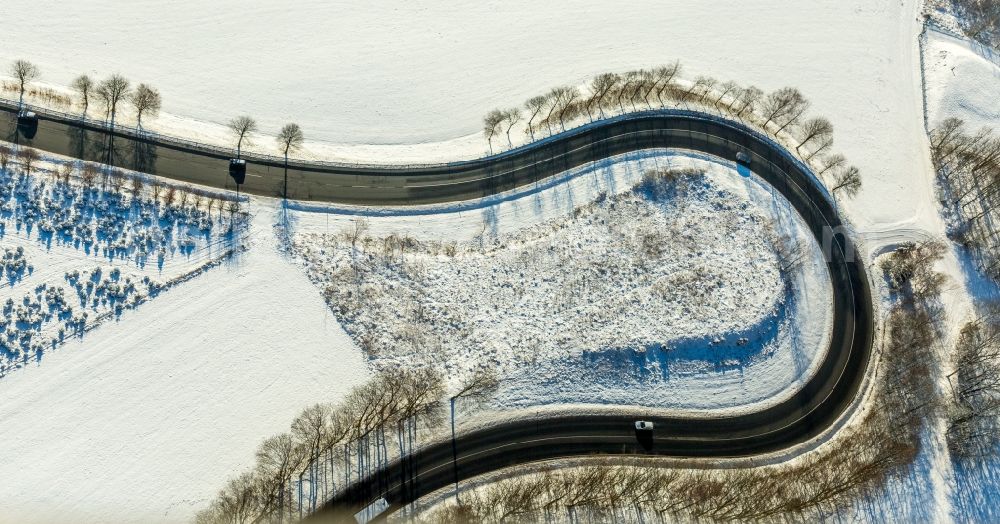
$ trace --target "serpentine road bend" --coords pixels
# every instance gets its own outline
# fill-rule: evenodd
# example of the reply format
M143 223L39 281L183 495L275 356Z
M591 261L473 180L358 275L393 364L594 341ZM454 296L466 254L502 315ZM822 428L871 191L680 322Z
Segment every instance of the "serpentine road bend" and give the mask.
M442 164L399 167L290 162L289 198L373 205L423 204L477 198L538 181L572 168L619 154L651 148L689 149L734 162L738 151L750 153L749 168L781 193L798 211L826 252L833 292L834 316L829 349L816 374L793 396L761 411L734 416L642 417L655 423L654 437L641 443L634 432L634 416L601 414L531 417L461 434L455 443L457 462L453 470L452 442L430 445L350 486L317 513L316 518L347 517L382 496L390 503L390 511L456 481L526 462L573 456L618 455L660 455L684 457L739 457L779 450L808 440L832 425L858 394L869 362L873 337L872 304L863 261L857 261L831 196L810 170L776 142L747 126L712 115L690 111L672 110L632 114L592 123L510 151L482 159ZM0 128L4 138L63 155L92 160L106 159L110 150L117 165L206 186L233 188L228 173L229 151L116 129L113 134L99 123L38 110L39 122L29 141L17 127L14 108L1 103ZM272 196L281 192L283 160L246 154L248 176L244 191Z

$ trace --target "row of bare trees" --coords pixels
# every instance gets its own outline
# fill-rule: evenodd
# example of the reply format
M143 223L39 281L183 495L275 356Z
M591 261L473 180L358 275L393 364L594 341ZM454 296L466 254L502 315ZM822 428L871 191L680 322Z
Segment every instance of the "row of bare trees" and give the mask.
M393 459L406 456L414 451L420 433L444 421L442 398L445 390L441 375L432 369L383 371L370 381L353 389L342 402L317 404L305 409L291 424L290 431L265 439L257 449L255 468L232 478L207 509L199 513L196 520L200 523L220 523L279 522L296 520L313 511L328 498L354 481L375 474Z
M520 123L524 121L524 133L533 141L544 129L549 135L565 130L568 123L580 118L592 121L612 115L671 106L701 107L723 112L752 124L777 137L787 135L798 153L809 161L820 155L826 160L821 163L824 172L829 171L831 191L855 195L861 186L860 172L856 167L846 165L842 156L828 154L833 142L833 125L824 117L805 118L810 103L796 88L787 87L768 93L754 86L743 87L733 81L721 82L711 77L699 76L687 83L681 81L682 68L679 62L651 69L641 69L620 74L605 73L595 76L583 90L573 86L559 86L542 95L529 98L522 107L491 110L484 118L483 132L492 154L495 139L506 136L506 146L511 149L515 144L510 132Z
M935 293L912 294L911 290L925 287L912 279L935 279L933 265L939 258L929 255L912 262L906 254L909 270L895 272L901 295L889 314L876 383L860 421L846 427L829 442L789 463L739 469L701 470L672 469L638 461L607 460L574 469L549 469L501 480L479 489L467 490L460 503L446 503L422 513L418 521L430 523L571 522L720 521L807 521L842 510L857 498L876 493L893 474L912 464L920 449L922 429L938 407L932 368L940 315Z
M971 133L963 121L950 117L939 124L930 134L931 153L942 191L941 200L954 219L949 235L972 251L979 269L990 278L1000 282L1000 232L997 227L1000 222L1000 135L987 126Z
M117 113L122 102L128 101L135 111L137 126L141 128L143 116L155 116L161 108L162 99L158 90L148 84L141 83L132 90L129 81L121 74L113 74L99 82L84 74L73 80L71 86L79 97L83 113L86 114L92 99L96 97L104 106L105 118L114 126ZM35 64L23 59L17 59L10 65L10 73L19 83L19 104L23 105L25 92L29 84L40 77L40 70Z

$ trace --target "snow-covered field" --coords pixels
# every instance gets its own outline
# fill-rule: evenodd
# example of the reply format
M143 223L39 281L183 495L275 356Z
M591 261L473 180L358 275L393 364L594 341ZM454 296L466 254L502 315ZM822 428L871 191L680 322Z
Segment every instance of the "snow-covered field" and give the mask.
M273 229L275 209L265 204L252 206L253 220L245 253L167 292L78 340L72 339L35 366L13 372L0 379L0 418L6 443L0 451L0 477L3 481L0 522L184 522L205 505L230 475L252 465L254 449L263 437L286 429L288 421L304 406L319 400L337 398L368 375L365 364L306 277L277 250Z
M306 149L336 158L373 161L446 160L483 154L487 146L479 131L481 116L491 108L515 105L557 84L579 84L595 73L653 66L680 58L690 72L755 84L766 90L795 85L814 103L810 113L829 117L836 128L837 149L861 168L865 186L857 198L841 203L869 253L903 240L943 236L925 134L918 36L921 30L919 1L820 0L803 7L767 0L748 8L743 1L651 3L626 7L593 1L542 4L523 1L469 5L390 2L361 6L313 1L298 4L176 1L168 4L98 0L76 3L12 0L0 3L0 20L7 20L0 61L24 57L40 64L44 81L64 86L77 74L119 72L161 88L165 112L149 126L194 138L225 139L221 123L243 111L259 117L264 132L272 133L285 121L298 121L312 141ZM178 521L188 519L227 477L249 466L255 444L267 434L285 429L293 414L310 402L333 399L365 375L365 361L301 268L277 251L270 203L255 207L250 249L243 257L210 271L43 358L41 365L0 378L0 421L7 442L0 452L0 521L57 515L85 521ZM397 234L469 241L482 227L484 214L491 213L501 236L568 214L603 190L618 195L629 186L597 187L606 178L578 176L553 182L550 191L456 207L448 213L369 212L370 235ZM959 115L972 122L995 122L995 68L973 49L931 35L926 56L929 115ZM935 448L916 478L892 493L899 500L920 497L905 520L948 519L952 502L948 457ZM334 208L292 212L296 231L337 233L358 216L358 210ZM971 304L959 262L953 255L943 265L954 281L945 298L958 323ZM877 519L877 510L865 507L858 518ZM260 137L257 148L272 151L272 139ZM982 500L972 492L954 500ZM643 170L623 167L636 180ZM119 22L112 32L105 28L110 18Z

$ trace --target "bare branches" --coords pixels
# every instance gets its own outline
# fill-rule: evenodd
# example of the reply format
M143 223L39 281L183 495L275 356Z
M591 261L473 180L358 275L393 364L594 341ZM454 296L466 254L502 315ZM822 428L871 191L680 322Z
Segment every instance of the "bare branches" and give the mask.
M740 118L748 111L753 112L763 95L763 91L753 85L745 88L740 89L735 96L736 99L734 103L735 117ZM738 106L738 110L735 109Z
M604 117L605 98L619 83L621 79L618 74L610 73L603 73L595 77L590 84L590 89L591 95L587 100L585 104L585 108L589 115L593 118L591 112L596 109L599 113L600 117Z
M84 74L77 77L72 82L71 86L77 93L80 97L83 109L82 110L83 114L86 115L89 105L91 93L94 88L94 82L88 75Z
M845 169L839 171L835 176L835 180L830 193L835 193L838 191L842 191L849 196L853 197L860 191L862 184L859 169L854 166L850 166Z
M253 135L257 132L258 128L256 120L249 116L244 115L232 119L228 124L229 129L237 140L237 158L240 158L242 145L246 142L250 146Z
M499 385L499 380L494 369L476 369L474 374L463 382L460 387L452 396L454 398L482 398L493 394Z
M880 263L881 268L885 272L890 288L909 297L922 298L937 295L943 282L943 276L934 270L934 264L942 257L946 250L946 246L942 242L932 240L919 243L905 243Z
M800 133L799 142L795 150L799 152L802 147L812 142L816 141L821 142L826 139L832 139L833 127L829 120L823 117L817 117L805 121L800 127Z
M988 453L996 444L1000 435L998 424L1000 417L1000 324L995 304L985 316L968 323L963 327L956 345L954 360L956 370L953 376L952 388L954 400L948 411L948 428L946 434L950 451L961 457L977 457Z
M283 126L276 138L276 140L287 161L289 153L298 150L302 145L304 141L304 134L299 125L294 123L290 123Z
M23 59L18 59L13 62L10 68L10 74L19 81L19 105L23 105L24 94L26 85L38 78L41 75L39 69L32 63Z
M492 155L492 140L493 138L499 130L501 125L505 118L505 111L498 109L490 111L484 118L483 125L483 131L488 141L491 153Z
M532 141L534 138L534 130L532 123L536 117L548 103L548 98L543 95L530 98L525 104L525 109L531 114L527 122L527 128Z
M128 97L130 84L128 80L119 74L114 74L99 83L95 91L99 99L104 103L106 118L110 118L111 125L114 126L116 113L119 103Z
M396 431L399 458L412 451L419 422L430 425L441 423L441 399L445 393L441 375L430 368L412 371L396 370L381 372L368 382L352 389L343 401L337 404L315 404L304 409L291 423L290 432L277 435L263 441L256 452L256 468L233 479L220 492L210 507L198 516L198 521L207 524L225 522L269 522L315 510L333 491L336 479L351 478L352 461L358 464L357 477L373 468L384 467L389 459L386 434Z
M510 135L511 128L522 119L522 115L520 109L516 107L512 107L504 112L504 116L503 123L506 124L506 135L508 139L508 146L513 149L513 144Z
M769 123L773 122L780 126L774 133L779 134L784 128L798 120L810 104L796 88L786 87L771 93L761 104L762 116L766 119L762 127L766 130Z
M963 32L969 37L987 46L1000 48L1000 4L992 0L951 0L959 15L958 19Z
M18 159L25 174L30 175L33 168L42 157L36 149L29 147L21 147L18 152Z
M141 83L129 97L129 99L133 106L136 112L137 122L137 127L141 128L141 123L143 114L147 114L155 116L160 110L162 101L159 91L147 84Z

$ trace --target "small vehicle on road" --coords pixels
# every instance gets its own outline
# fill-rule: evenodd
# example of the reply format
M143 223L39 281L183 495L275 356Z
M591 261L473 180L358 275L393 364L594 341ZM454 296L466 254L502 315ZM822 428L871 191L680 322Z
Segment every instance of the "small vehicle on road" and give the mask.
M653 422L640 420L635 422L635 429L638 431L652 431L654 426Z
M751 158L750 154L746 151L737 151L736 158L737 163L744 165L749 167L751 162Z

